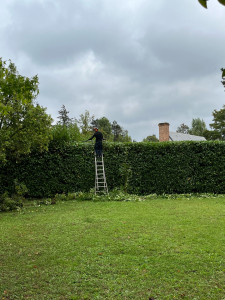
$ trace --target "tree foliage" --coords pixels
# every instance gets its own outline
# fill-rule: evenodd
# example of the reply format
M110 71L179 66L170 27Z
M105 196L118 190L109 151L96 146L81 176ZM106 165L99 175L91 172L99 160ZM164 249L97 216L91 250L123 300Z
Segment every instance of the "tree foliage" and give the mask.
M58 111L59 115L57 118L59 119L58 124L62 125L63 126L67 126L72 123L72 119L69 116L69 111L67 111L65 105L62 105L62 108Z
M103 133L104 137L108 140L110 140L112 132L112 125L108 119L109 118L103 117L99 119L94 119L92 122L93 127L95 127L99 128L99 130Z
M114 120L111 124L110 121L105 117L103 117L99 119L93 119L92 123L91 123L93 127L98 127L101 132L102 132L104 136L108 141L121 142L131 142L132 140L128 133L128 131L123 129L122 126L119 125L117 121Z
M157 138L155 134L148 136L142 140L144 141L142 142L159 142L159 140Z
M70 145L75 143L73 142L78 142L87 140L93 133L93 128L96 127L102 132L104 137L107 141L122 142L131 142L132 140L130 136L128 135L128 131L123 129L116 121L111 122L104 116L96 120L92 114L87 110L82 114L81 114L79 119L69 117L69 111L67 111L64 104L59 112L57 124L52 127L53 140L51 141L51 145L55 147L66 145Z
M123 129L118 123L118 122L114 120L112 123L112 129L113 141L116 142L130 142L132 141L130 136L128 135L128 131Z
M53 147L57 147L55 148L61 147L65 145L70 145L83 140L82 134L80 132L78 125L74 122L72 123L71 123L66 126L59 124L54 125L52 128L52 132L53 138L50 144L52 148Z
M210 124L210 128L212 128L211 132L207 130L205 134L206 138L212 140L218 140L225 141L225 105L223 105L223 108L219 110L214 110L212 114L213 114L213 123Z
M29 153L33 147L40 150L47 149L51 136L51 124L52 120L50 116L46 114L46 109L34 102L39 92L38 87L38 77L36 76L30 78L22 76L18 73L15 65L11 61L7 62L3 61L0 57L0 160L2 161L6 159L7 155L17 157L25 153Z
M50 144L51 146L56 147L62 147L62 146L74 144L74 142L77 142L82 140L82 135L76 121L72 118L69 117L69 111L67 111L65 105L62 105L62 107L58 112L59 114L57 118L60 120L52 128L52 132L53 138Z
M120 142L132 142L132 140L130 136L129 135L127 130L122 129L122 133L119 139Z
M192 135L200 136L204 136L205 132L207 129L206 130L206 125L203 119L202 120L199 118L195 118L197 119L192 119L192 126L188 133Z
M94 115L91 116L89 111L87 109L84 114L81 114L79 120L77 120L78 123L80 127L81 131L81 133L85 136L86 136L92 132L92 127L93 129L92 123L94 119Z
M117 123L118 122L114 120L112 123L112 128L113 140L114 142L119 141L119 137L122 133L122 127Z
M183 123L177 128L176 132L179 133L188 134L189 132L189 126L188 126Z

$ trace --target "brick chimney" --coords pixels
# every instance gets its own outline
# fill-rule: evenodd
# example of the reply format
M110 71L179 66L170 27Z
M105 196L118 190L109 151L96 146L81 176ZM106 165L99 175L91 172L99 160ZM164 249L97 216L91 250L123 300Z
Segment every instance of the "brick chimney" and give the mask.
M159 128L159 141L161 142L165 141L169 141L169 123L165 122L164 123L160 123L158 124Z

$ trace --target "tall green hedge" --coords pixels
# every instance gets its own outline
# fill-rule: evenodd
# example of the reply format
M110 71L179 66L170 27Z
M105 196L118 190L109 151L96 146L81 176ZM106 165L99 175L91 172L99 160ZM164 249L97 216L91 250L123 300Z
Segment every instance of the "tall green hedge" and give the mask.
M104 156L107 182L110 190L117 187L126 187L127 191L131 193L143 194L158 193L225 193L225 142L166 142L162 143L123 143L113 144L108 143L104 144ZM7 190L10 192L13 188L13 183L15 179L27 186L30 197L47 197L55 195L57 193L64 193L76 191L88 191L94 187L95 178L94 161L94 153L92 144L75 144L77 145L60 148L51 148L48 152L38 153L33 153L28 156L23 157L19 162L14 161L10 161L5 165L0 167L0 194Z

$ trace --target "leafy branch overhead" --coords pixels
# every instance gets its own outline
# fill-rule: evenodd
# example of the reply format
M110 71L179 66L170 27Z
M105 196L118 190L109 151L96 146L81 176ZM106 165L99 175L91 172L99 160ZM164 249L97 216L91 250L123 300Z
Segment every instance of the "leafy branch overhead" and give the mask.
M46 109L42 107L36 102L36 98L39 92L38 85L38 77L36 76L30 78L22 76L18 73L15 65L10 61L7 63L0 58L0 162L6 160L7 155L18 157L22 154L28 153L34 148L39 148L40 150L47 149L51 136L51 124L52 120L50 116L46 113Z
M207 9L207 1L209 0L198 0L201 5L205 8ZM223 5L225 5L225 0L216 0Z

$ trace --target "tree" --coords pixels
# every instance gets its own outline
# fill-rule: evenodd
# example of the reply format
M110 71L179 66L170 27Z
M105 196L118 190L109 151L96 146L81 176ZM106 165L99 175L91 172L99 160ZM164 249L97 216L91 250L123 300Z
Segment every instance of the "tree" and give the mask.
M123 129L117 122L117 121L114 120L112 123L112 129L113 141L116 142L132 142L132 138L128 135L128 131Z
M123 131L121 126L117 123L118 122L114 120L112 124L113 142L114 140L114 142L119 141L119 138L122 133L122 131Z
M205 133L205 137L208 139L213 140L220 140L225 141L225 105L222 106L224 107L220 110L214 110L212 114L213 114L213 122L214 123L210 124L210 128L214 129L210 131L207 130Z
M205 122L199 118L195 118L197 119L192 119L192 128L188 130L190 131L188 133L192 135L200 136L204 136L205 131L207 130Z
M106 117L101 117L103 118L93 120L91 124L93 125L93 128L95 126L99 128L99 129L103 134L106 139L110 139L110 138L112 134L112 126L110 122Z
M51 128L52 118L46 113L46 109L34 102L39 92L38 85L38 77L36 76L30 78L19 75L15 65L10 60L9 62L3 61L0 57L0 160L3 161L6 159L7 155L17 157L23 154L29 153L34 148L41 150L47 149L49 142L51 139Z
M207 1L209 0L198 0L201 5L205 8L207 8ZM216 0L223 5L225 5L225 0Z
M132 139L129 135L127 130L123 130L122 128L122 132L119 140L121 142L132 142Z
M177 128L176 132L178 133L182 133L187 134L189 133L189 127L183 123Z
M82 140L83 139L80 132L78 125L75 123L71 123L67 126L64 126L60 124L57 124L53 126L52 131L53 138L50 144L53 147L59 147L64 145L73 144L74 142L78 142Z
M105 138L109 141L120 142L131 142L132 140L130 136L128 135L128 131L123 129L115 120L111 123L110 122L106 117L103 117L99 119L94 119L92 122L92 126L95 127L95 126L99 128L99 129L103 134Z
M80 125L81 133L86 136L88 134L92 131L92 125L91 125L94 119L94 115L92 116L91 117L89 111L86 110L85 113L80 115L80 119L77 121Z
M56 125L55 124L52 128L52 132L53 138L51 142L51 146L55 147L59 147L67 144L72 144L75 142L81 141L82 139L80 131L76 121L72 118L69 117L69 111L67 111L65 105L62 105L61 111L60 109L59 112L59 116L57 117L59 120Z
M144 141L142 142L159 142L159 140L157 138L155 134L148 136L142 140Z
M72 120L73 119L69 118L69 111L66 110L65 105L62 105L62 106L61 110L58 111L59 115L57 118L59 119L58 124L65 126L67 126L72 123Z

